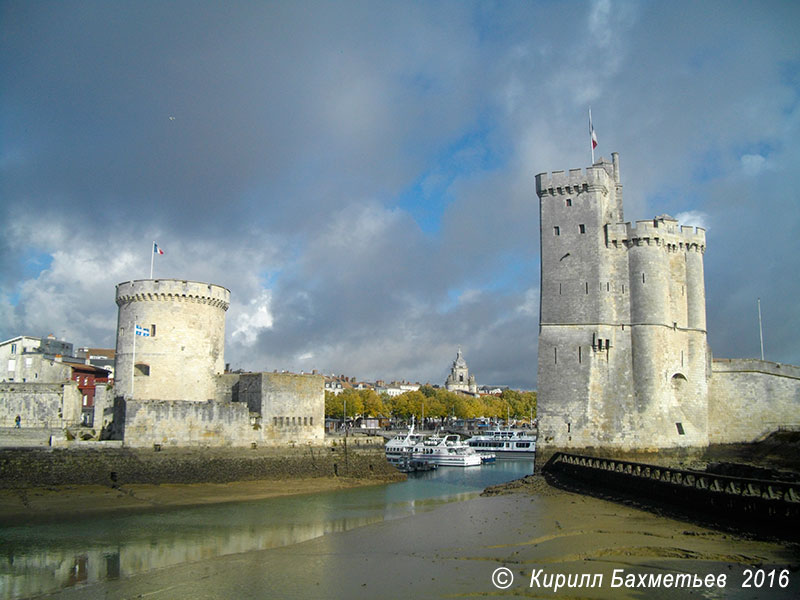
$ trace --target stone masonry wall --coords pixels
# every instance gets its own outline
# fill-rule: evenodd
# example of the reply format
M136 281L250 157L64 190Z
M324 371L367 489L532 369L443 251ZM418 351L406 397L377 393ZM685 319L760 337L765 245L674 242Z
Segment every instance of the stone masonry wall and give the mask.
M149 400L145 401L117 399L117 403L122 406L124 425L123 443L129 447L152 447L156 444L167 446L248 446L258 438L250 422L247 406L238 403L173 401L167 400Z
M129 447L180 446L249 447L254 443L258 446L289 446L295 444L322 444L324 440L324 380L321 376L280 373L245 373L220 375L215 382L216 398L205 402L190 402L178 400L126 400L118 397L115 416L124 444Z
M22 428L58 428L80 424L81 418L81 395L75 382L60 384L20 383L0 383L0 427L14 427L16 415L20 415Z
M780 429L800 429L800 367L750 359L715 359L712 364L712 375L709 392L709 443L730 443L755 441L767 433Z
M134 483L222 483L236 481L293 479L336 476L389 481L401 480L405 477L387 462L382 448L373 450L359 449L305 447L294 449L262 449L250 450L206 449L198 448L189 450L167 449L162 451L126 449L48 449L0 450L0 489L70 485L100 485L117 486Z
M289 442L320 444L324 442L324 378L319 375L303 375L287 373L261 373L262 411L262 440L268 443L277 444Z

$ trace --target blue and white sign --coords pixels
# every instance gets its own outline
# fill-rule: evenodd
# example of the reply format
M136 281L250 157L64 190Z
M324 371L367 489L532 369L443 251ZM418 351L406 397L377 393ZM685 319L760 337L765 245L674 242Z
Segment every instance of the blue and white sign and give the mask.
M135 335L140 336L146 337L150 337L150 330L147 328L142 327L136 324L135 329Z

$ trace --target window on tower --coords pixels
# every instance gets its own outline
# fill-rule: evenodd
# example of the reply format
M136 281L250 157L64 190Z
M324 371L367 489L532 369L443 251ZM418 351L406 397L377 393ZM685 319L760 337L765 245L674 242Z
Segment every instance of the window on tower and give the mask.
M579 224L579 230L580 234L585 234L586 232L585 224Z
M554 229L554 234L555 236L559 236L560 234L560 228L559 226L555 226Z

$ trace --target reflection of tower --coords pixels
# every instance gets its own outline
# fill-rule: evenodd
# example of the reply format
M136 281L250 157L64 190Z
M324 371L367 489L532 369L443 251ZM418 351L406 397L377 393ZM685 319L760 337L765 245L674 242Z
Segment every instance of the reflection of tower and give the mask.
M144 400L181 400L204 401L217 397L215 376L224 371L224 347L225 313L230 303L230 291L214 284L179 280L161 279L131 281L117 284L118 326L117 330L115 396ZM147 335L136 335L137 325L141 332Z
M681 226L668 215L632 224L623 222L622 187L617 153L610 163L601 159L588 169L537 175L536 182L540 205L541 286L538 368L538 409L541 447L584 447L653 448L707 444L707 356L703 270L704 230Z
M477 387L474 375L470 375L468 367L462 355L461 349L459 346L456 358L452 366L451 371L447 378L445 385L446 389L450 391L459 391L477 394Z

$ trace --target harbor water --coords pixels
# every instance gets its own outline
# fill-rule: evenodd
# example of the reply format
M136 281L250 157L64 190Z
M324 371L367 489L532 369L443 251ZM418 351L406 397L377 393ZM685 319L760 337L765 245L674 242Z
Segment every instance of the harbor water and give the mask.
M410 475L405 482L294 496L284 496L261 500L132 513L82 517L68 520L0 529L0 599L20 599L109 580L118 580L162 569L225 556L293 545L329 534L429 511L442 505L475 497L486 487L522 477L533 472L531 460L505 460L473 468L443 467L433 471Z

